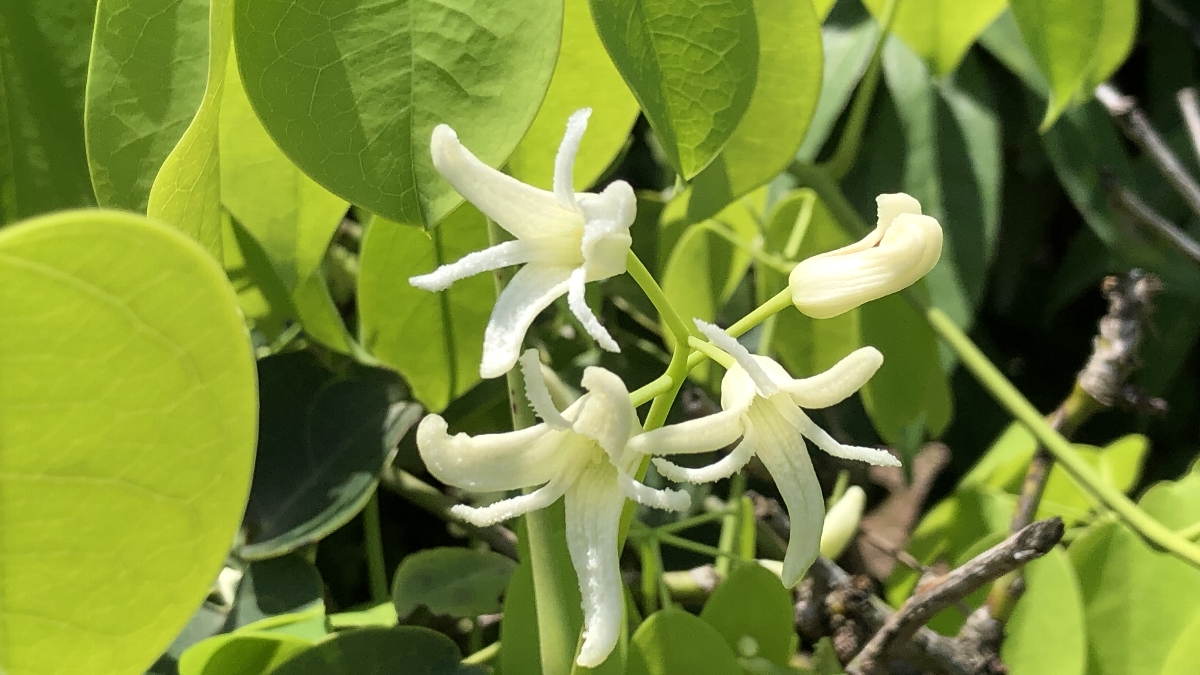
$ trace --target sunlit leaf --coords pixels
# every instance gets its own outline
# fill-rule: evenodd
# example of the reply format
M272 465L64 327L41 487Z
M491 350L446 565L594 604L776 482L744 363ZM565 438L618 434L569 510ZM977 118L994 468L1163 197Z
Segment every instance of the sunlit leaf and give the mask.
M196 644L182 655L179 665L179 675L265 675L290 657L303 651L312 645L312 641L293 636L258 634L227 634L214 637Z
M587 0L565 0L564 9L562 46L550 85L537 116L508 161L508 171L523 182L551 190L555 156L564 132L567 118L577 110L588 106L593 110L574 165L574 185L577 190L587 189L595 182L623 149L638 113L638 104L606 52L596 31Z
M1189 675L1200 671L1200 647L1200 612L1192 621L1180 634L1174 646L1168 655L1160 675Z
M902 39L939 74L945 75L953 72L977 37L1005 8L1007 0L973 0L967 3L956 0L928 0L924 2L905 2L901 0L897 6L892 31ZM865 0L864 3L876 17L880 19L889 0Z
M86 206L94 203L83 138L83 92L96 0L33 0L0 4L0 71L3 75L0 97L0 146L0 224L58 209Z
M715 160L694 179L687 215L694 220L710 217L728 204L775 177L789 166L804 138L816 107L821 86L823 60L820 45L820 23L810 3L790 0L753 0L758 28L759 59L757 83L749 105L736 128Z
M1012 675L1084 675L1087 663L1087 640L1079 581L1064 549L1055 547L1042 557L1024 566L1025 592L1006 625L1001 657Z
M9 673L90 672L137 675L162 653L203 600L228 551L245 501L253 462L257 410L254 363L236 301L220 267L197 244L172 229L137 216L103 211L72 211L36 219L0 230L0 373L0 437L0 550L23 552L0 567L0 633L6 637L0 668Z
M464 204L431 231L378 219L369 227L363 242L359 283L360 340L364 348L385 364L403 374L416 399L436 413L478 382L483 334L495 297L495 283L491 274L482 274L459 281L447 290L436 294L409 286L408 279L488 246L487 224L481 213L470 204Z
M147 204L147 215L175 226L201 243L218 260L222 260L222 232L220 158L218 138L220 112L231 40L233 0L212 0L209 21L209 46L208 73L204 95L194 117L177 144L164 161L151 186Z
M534 118L550 80L561 37L562 1L528 0L500 6L486 0L375 2L368 0L238 0L236 8L234 41L248 96L271 136L302 170L333 193L392 221L434 225L462 199L434 170L428 150L433 126L444 122L454 128L465 146L487 164L500 165L517 145Z
M155 176L194 118L205 92L209 61L209 0L99 0L87 80L85 115L87 155L96 197L100 205L144 212Z
M708 165L731 137L750 103L758 73L759 47L753 0L590 0L596 26L606 49L635 96L675 170L687 181Z

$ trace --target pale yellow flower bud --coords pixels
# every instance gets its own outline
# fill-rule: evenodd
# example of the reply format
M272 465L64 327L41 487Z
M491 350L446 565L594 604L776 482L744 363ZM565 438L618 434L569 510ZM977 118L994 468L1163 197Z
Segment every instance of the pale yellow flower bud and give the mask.
M806 259L797 264L790 275L789 284L794 304L803 314L820 319L834 317L867 302L906 288L931 270L940 258L942 246L942 230L936 219L921 214L920 204L906 193L880 195L877 199L878 209L877 228L861 240L845 247Z
M858 486L850 486L842 497L829 509L825 517L820 542L820 552L826 558L835 559L843 553L856 534L862 517L865 504L865 492Z

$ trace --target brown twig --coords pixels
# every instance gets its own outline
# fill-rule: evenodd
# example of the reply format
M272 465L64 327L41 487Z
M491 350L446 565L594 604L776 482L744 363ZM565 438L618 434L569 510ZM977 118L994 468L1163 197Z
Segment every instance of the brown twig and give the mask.
M1193 212L1200 216L1200 187L1184 167L1179 159L1156 131L1133 97L1124 95L1111 84L1102 82L1094 91L1095 98L1101 103L1129 139L1142 149L1181 196Z
M517 559L517 539L515 534L509 529L499 525L481 528L462 521L450 514L450 510L457 502L444 494L439 490L409 473L388 465L380 475L380 483L418 507L433 515L462 527L469 535L482 541L499 553L513 559Z
M1101 182L1115 208L1128 215L1137 223L1157 236L1198 266L1200 266L1200 245L1182 230L1118 181L1115 176L1101 171Z
M1033 523L1004 541L944 576L940 582L931 585L911 596L899 610L889 618L847 667L847 675L875 675L886 671L886 660L893 646L908 641L940 610L964 598L976 589L1002 576L1043 555L1061 540L1064 530L1062 520L1055 517Z

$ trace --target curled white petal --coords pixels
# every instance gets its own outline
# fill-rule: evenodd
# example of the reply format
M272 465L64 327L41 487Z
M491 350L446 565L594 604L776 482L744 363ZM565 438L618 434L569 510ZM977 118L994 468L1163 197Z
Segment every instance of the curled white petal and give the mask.
M642 505L663 510L680 512L689 510L691 503L690 494L682 491L669 489L657 489L647 486L624 473L618 473L618 486L623 494L630 499Z
M729 354L751 379L762 396L771 396L779 391L778 385L771 379L745 347L718 327L698 319L694 319L695 324L704 335L716 346Z
M461 432L452 436L448 434L446 421L438 415L427 415L417 427L417 442L419 454L431 474L446 484L481 492L517 489L548 483L560 469L561 461L558 450L559 440L546 425L539 425L511 432L470 436Z
M486 165L460 143L456 133L448 125L437 125L432 134L430 148L434 167L460 194L503 228L518 238L530 238L565 233L582 225L582 217L577 212L564 208L552 193L532 187Z
M593 366L585 369L581 383L589 393L580 399L578 408L571 422L573 431L577 434L593 440L607 453L611 462L621 470L627 470L625 455L628 442L632 434L640 428L627 388L620 377L603 368Z
M611 465L593 465L582 474L565 496L566 539L570 556L578 578L584 614L584 641L576 661L580 666L592 668L604 662L615 647L621 632L624 603L624 593L619 571L617 543L618 528L625 497L617 485L615 470Z
M555 406L543 375L542 366L536 349L528 349L519 358L525 385L526 396L535 414L551 428L561 430L570 428L570 423L564 419L559 411Z
M573 211L578 211L573 184L573 169L576 156L592 110L588 108L583 108L572 114L568 120L565 133L556 155L553 182L554 194L560 206Z
M408 282L414 287L433 292L444 290L457 281L483 272L490 271L517 264L528 262L532 253L529 245L520 241L508 241L482 250L470 253L454 263L443 265L428 274L411 277Z
M936 219L921 215L915 201L906 195L885 195L880 198L880 223L874 231L862 240L843 248L806 259L797 264L788 278L793 302L800 311L815 318L831 318L869 301L903 289L929 272L940 258L942 246L942 230Z
M585 221L581 244L581 250L587 275L587 281L595 281L625 273L632 239L629 231L636 214L636 197L631 186L623 181L615 181L598 194L585 193L579 196L579 207L584 215Z
M567 471L557 476L547 484L531 492L499 501L484 507L472 507L460 504L451 507L450 512L461 519L478 527L487 527L539 509L547 507L557 501L565 492L574 478L574 472Z
M883 355L873 347L863 347L851 353L823 372L808 378L785 381L783 387L791 396L797 405L803 408L825 408L840 402L862 388L883 363Z
M568 306L580 322L587 333L604 349L611 352L620 352L619 346L599 321L587 304L585 296L586 270L582 267L574 270L570 277L568 287Z
M629 441L629 449L637 453L656 455L693 454L716 450L730 445L743 435L744 427L742 416L744 409L733 409L720 412L676 424L666 426L636 436Z
M572 268L535 265L530 264L521 268L501 293L494 307L485 331L480 373L482 378L493 378L507 373L517 362L524 335L539 313L566 292Z
M747 435L729 454L712 464L698 468L681 467L665 459L656 458L652 460L661 475L675 482L704 483L717 481L729 477L748 463L757 449L757 445L754 441L751 434Z
M865 505L865 493L860 486L850 486L842 497L829 510L825 517L820 542L820 554L828 558L835 559L841 555L857 533Z

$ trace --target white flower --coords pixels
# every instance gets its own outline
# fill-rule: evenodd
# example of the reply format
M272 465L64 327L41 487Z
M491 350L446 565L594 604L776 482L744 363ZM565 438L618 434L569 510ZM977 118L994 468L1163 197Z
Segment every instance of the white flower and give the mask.
M466 521L483 527L544 507L565 496L567 545L577 574L583 602L585 637L577 662L584 667L595 667L606 659L620 636L624 599L617 549L619 523L625 497L655 508L682 511L690 507L690 497L682 491L652 489L631 477L642 457L627 449L627 441L641 430L626 387L619 377L601 367L586 368L581 385L589 391L561 413L553 405L534 350L528 350L520 359L530 404L543 423L513 432L474 436L448 435L446 422L438 415L425 416L418 428L417 441L420 454L431 474L445 483L474 491L514 490L542 486L530 492L479 508L457 505L451 511Z
M480 373L483 378L494 378L508 372L517 361L525 333L538 314L565 293L572 312L603 349L618 353L619 347L585 303L585 283L624 274L631 241L629 230L637 210L633 189L623 181L612 182L600 193L574 193L572 179L573 165L591 110L584 108L571 116L556 158L552 192L535 188L487 166L461 145L454 131L445 124L435 127L430 144L434 167L472 204L516 238L466 256L456 262L409 280L413 286L430 291L442 291L459 279L511 265L523 265L500 295L486 327Z
M820 542L820 553L827 558L836 559L841 555L857 533L862 518L867 496L861 487L855 485L849 487L840 499L830 507L825 517Z
M741 440L730 454L711 465L696 469L684 468L662 459L653 460L661 474L671 480L689 482L710 482L730 476L757 454L773 477L787 507L791 523L790 538L784 560L782 579L789 587L797 583L818 554L825 509L822 493L804 442L805 436L830 455L882 465L899 466L898 460L884 450L843 445L817 426L800 408L822 408L836 404L862 387L882 364L882 355L871 346L858 349L823 373L804 379L793 379L775 360L762 356L752 356L740 343L713 325L697 320L696 324L710 340L736 360L722 380L722 412L655 430L632 438L629 449L646 454L664 455L709 452Z
M880 195L877 199L878 217L876 229L859 241L839 249L805 259L794 267L788 279L794 305L806 315L820 319L833 317L869 301L901 290L929 272L940 258L942 246L942 230L936 219L922 215L919 203L906 193Z

